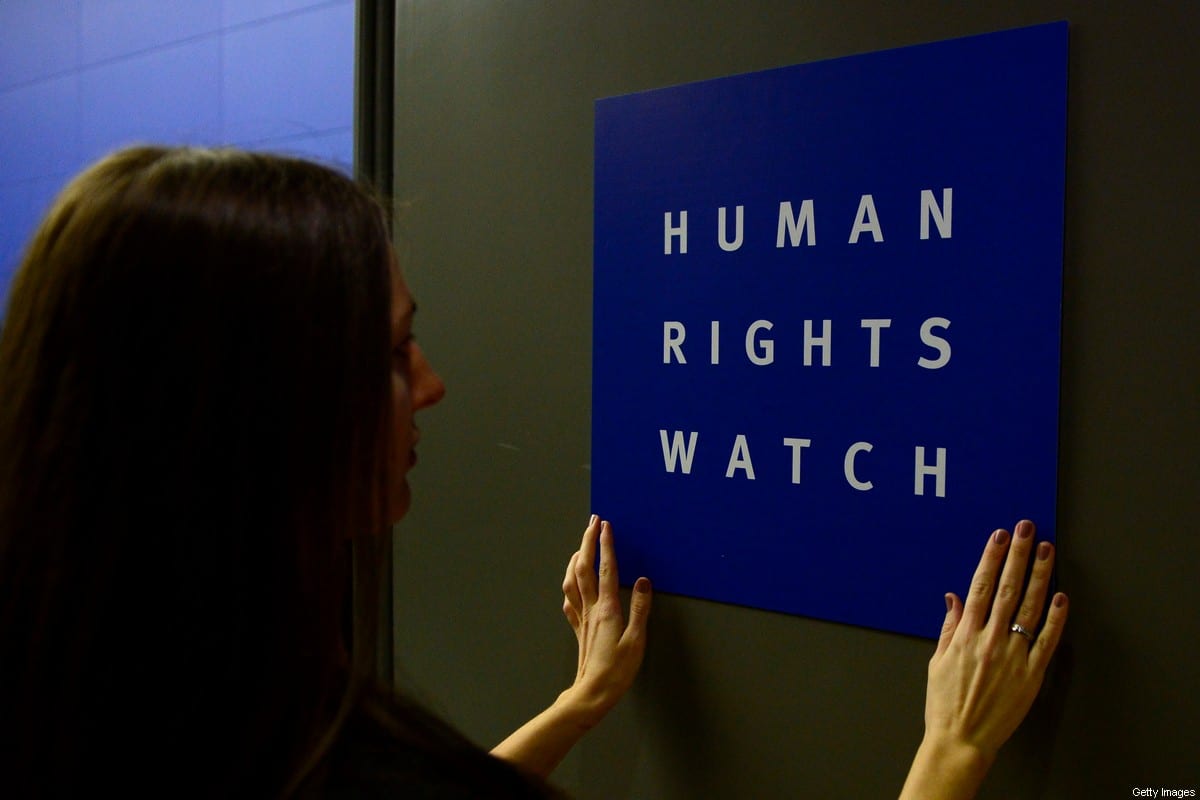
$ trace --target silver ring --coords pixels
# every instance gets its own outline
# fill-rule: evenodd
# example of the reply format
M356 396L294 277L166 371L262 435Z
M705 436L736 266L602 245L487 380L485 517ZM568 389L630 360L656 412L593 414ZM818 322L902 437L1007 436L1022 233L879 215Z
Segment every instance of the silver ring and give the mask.
M1030 642L1034 642L1034 636L1031 632L1021 625L1019 623L1013 622L1010 627L1010 632L1017 633L1024 637Z

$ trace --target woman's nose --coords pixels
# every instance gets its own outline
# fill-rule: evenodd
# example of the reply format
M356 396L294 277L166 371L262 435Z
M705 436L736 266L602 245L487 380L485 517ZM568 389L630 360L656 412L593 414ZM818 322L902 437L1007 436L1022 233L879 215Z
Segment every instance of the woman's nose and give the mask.
M430 407L441 401L446 391L444 383L425 357L423 352L417 343L413 342L411 346L412 368L412 389L414 410Z

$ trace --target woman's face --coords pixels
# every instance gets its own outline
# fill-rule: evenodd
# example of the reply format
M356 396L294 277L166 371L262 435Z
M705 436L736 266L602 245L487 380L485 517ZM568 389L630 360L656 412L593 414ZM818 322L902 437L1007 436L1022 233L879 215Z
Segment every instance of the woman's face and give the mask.
M407 479L408 472L417 464L416 447L420 437L415 421L415 411L437 404L445 394L444 384L428 362L413 336L413 318L416 307L400 269L396 266L392 270L392 359L391 380L395 435L390 493L390 517L393 522L400 520L407 512L411 504L411 492Z

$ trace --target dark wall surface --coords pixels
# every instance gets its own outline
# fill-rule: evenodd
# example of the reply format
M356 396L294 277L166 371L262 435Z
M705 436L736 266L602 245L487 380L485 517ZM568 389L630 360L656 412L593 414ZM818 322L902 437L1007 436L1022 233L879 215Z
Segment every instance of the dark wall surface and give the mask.
M1062 19L1071 23L1059 513L1059 586L1072 597L1071 619L1045 691L985 783L982 798L1127 798L1135 787L1200 788L1200 666L1200 569L1200 313L1195 239L1200 5L1173 3L1035 2L958 6L937 2L444 2L398 3L397 194L410 204L399 225L408 277L421 306L417 334L450 389L444 405L421 414L421 463L412 479L416 504L396 535L395 644L398 678L487 747L549 703L574 675L574 639L561 615L560 578L589 514L593 100L597 98L702 79ZM556 772L556 780L580 798L895 796L921 736L925 670L933 642L662 594L655 598L646 668L631 694ZM933 636L944 615L940 593L960 587L932 587L928 625ZM1017 521L980 519L979 546L994 527Z

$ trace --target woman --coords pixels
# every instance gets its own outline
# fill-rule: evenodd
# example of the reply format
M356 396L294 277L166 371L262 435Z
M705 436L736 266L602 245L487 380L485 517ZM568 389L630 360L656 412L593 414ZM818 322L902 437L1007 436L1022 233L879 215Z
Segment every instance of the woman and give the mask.
M14 796L62 796L113 788L133 795L535 797L555 794L542 779L627 690L641 662L651 595L646 579L636 582L627 625L621 613L611 528L592 517L564 578L564 611L576 633L580 652L576 681L545 711L487 755L425 711L373 681L371 644L348 632L374 629L376 574L388 525L404 516L412 500L406 476L415 462L415 412L440 401L445 389L412 336L414 303L393 256L380 205L338 173L302 161L236 152L142 147L118 152L86 171L67 187L32 240L14 285L0 346L0 782ZM1008 543L990 542L965 607L953 599L931 673L926 738L909 779L913 791L931 798L922 779L931 775L973 792L995 751L1025 714L1065 619L1065 605L1054 607L1023 672L1021 644L984 619ZM1020 525L992 615L1013 614L1033 529ZM1053 553L1036 561L1022 618L1035 629ZM351 599L351 540L357 551ZM600 578L591 568L600 549Z

